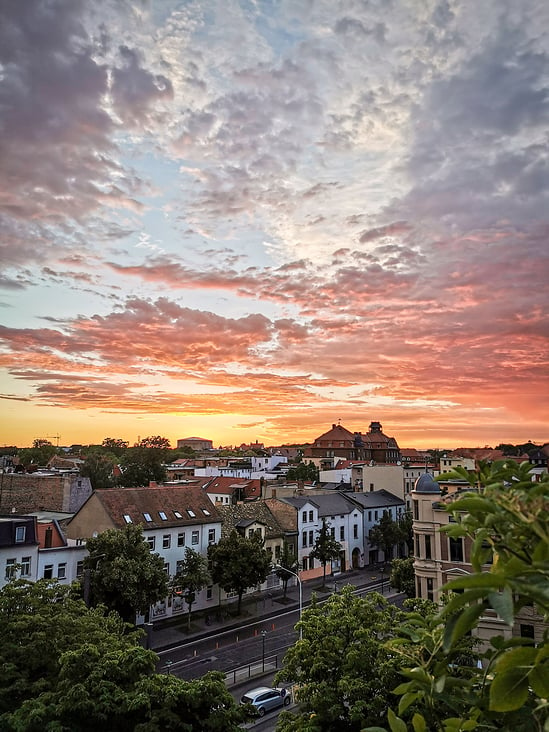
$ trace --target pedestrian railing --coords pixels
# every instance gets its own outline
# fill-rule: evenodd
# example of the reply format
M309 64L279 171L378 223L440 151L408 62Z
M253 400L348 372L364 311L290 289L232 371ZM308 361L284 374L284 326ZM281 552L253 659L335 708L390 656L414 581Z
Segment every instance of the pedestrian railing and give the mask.
M278 668L278 655L273 655L245 665L225 673L225 682L227 686L235 685L257 676L274 671Z

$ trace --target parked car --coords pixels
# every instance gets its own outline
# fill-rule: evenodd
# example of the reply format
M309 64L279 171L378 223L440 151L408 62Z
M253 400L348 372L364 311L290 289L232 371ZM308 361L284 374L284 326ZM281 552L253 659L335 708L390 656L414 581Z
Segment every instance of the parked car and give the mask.
M286 689L282 688L258 687L247 692L241 699L241 704L251 704L257 711L261 718L264 714L280 707L287 706L291 703L291 695Z

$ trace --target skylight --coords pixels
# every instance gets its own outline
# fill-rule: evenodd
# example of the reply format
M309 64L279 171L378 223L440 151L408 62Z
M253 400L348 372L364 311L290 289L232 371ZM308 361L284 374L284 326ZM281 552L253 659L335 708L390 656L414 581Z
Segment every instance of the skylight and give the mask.
M179 511L175 510L173 512L176 518L181 519L183 518L182 514Z
M143 515L145 519L145 521L150 522L152 522L152 518L150 514L146 512L144 512Z
M163 511L159 511L159 515L162 521L167 521L167 516L165 512Z
M195 518L196 516L195 512L193 510L189 509L187 509L187 511L188 515L192 518Z
M126 524L130 524L132 523L132 519L131 519L130 515L126 514L124 514L123 517Z
M211 515L209 511L207 509L203 508L202 509L202 513L203 511L204 515L209 516Z

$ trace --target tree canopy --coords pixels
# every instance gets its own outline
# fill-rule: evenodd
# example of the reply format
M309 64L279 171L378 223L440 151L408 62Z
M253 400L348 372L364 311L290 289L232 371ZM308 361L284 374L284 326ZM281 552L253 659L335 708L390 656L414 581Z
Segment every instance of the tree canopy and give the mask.
M385 510L378 523L371 528L369 535L369 543L383 550L385 561L392 560L394 547L404 540L403 533L398 523L393 520L390 512Z
M437 479L456 478L466 481L471 489L446 506L455 519L442 529L451 536L470 539L472 572L451 581L443 589L450 593L449 602L431 619L418 612L399 628L399 638L387 647L400 655L404 681L394 690L401 700L387 713L390 730L449 730L502 729L523 732L549 729L549 649L547 625L549 613L549 475L545 474L538 483L533 482L529 463L518 465L513 461L497 461L492 464L481 463L477 472L458 468ZM464 675L462 665L455 660L456 646L478 627L480 617L488 612L496 613L507 627L512 626L521 610L531 605L546 625L538 638L496 635L490 638L482 655L482 666L469 668ZM384 729L376 725L371 732Z
M89 590L90 601L93 606L102 604L112 610L116 610L125 621L134 622L137 613L146 614L152 604L166 597L168 590L168 580L164 567L164 560L157 554L151 553L149 545L144 539L141 527L132 524L120 529L110 529L88 540L86 545L90 555L84 560L85 572L85 590ZM89 589L86 585L89 580Z
M286 476L288 480L318 481L319 477L319 470L315 464L311 462L305 463L301 462L296 465L294 465L289 468Z
M238 596L237 611L240 615L243 593L247 588L259 585L264 582L271 569L271 554L264 549L262 538L255 534L251 538L244 537L234 529L228 537L224 537L216 544L208 547L208 557L211 564L211 573L214 583L218 584L227 592L235 592Z
M190 631L192 606L196 599L196 593L200 591L211 582L211 578L208 568L208 561L200 554L189 547L186 547L184 557L178 564L177 572L172 581L172 585L174 593L182 595L188 607L188 628Z
M309 555L311 558L316 559L321 562L323 569L323 585L325 585L326 579L326 567L328 562L339 558L342 548L341 544L332 536L329 525L323 518L321 528L318 530L313 547Z
M292 545L285 541L284 540L280 556L277 561L276 574L282 582L283 586L283 597L286 598L288 582L292 578L293 574L297 574L299 569L299 563L293 549Z
M277 675L276 681L293 681L296 685L296 698L299 704L299 711L282 713L277 728L278 732L293 732L297 730L347 732L359 732L367 724L378 722L387 711L393 699L391 691L399 680L398 659L385 648L381 640L391 634L405 614L376 593L371 593L362 598L353 595L353 588L348 586L321 604L315 601L303 611L301 623L302 637L286 654L282 669Z
M404 559L394 559L391 564L390 585L400 592L404 592L410 598L415 597L415 588L414 559L412 556Z
M104 608L87 609L82 600L76 599L71 589L46 579L33 583L17 579L0 590L0 666L2 670L0 689L0 727L7 732L41 732L45 730L60 732L96 732L99 728L115 732L163 732L169 730L184 732L237 732L247 712L236 705L226 688L222 673L211 673L189 683L173 676L154 673L157 657L154 652L145 650L140 643L142 631L130 631L117 614L105 614Z
M164 449L140 445L127 449L120 458L120 465L122 473L118 482L125 487L131 487L148 486L151 482L163 482L166 478L166 471L163 464L165 452Z

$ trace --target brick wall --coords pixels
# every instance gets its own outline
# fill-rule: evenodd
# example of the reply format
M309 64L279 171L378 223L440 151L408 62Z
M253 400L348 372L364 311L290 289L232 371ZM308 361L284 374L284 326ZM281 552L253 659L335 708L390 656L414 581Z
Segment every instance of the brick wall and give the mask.
M43 510L72 513L76 512L92 493L90 480L77 474L63 475L51 475L0 473L0 513L25 513Z

